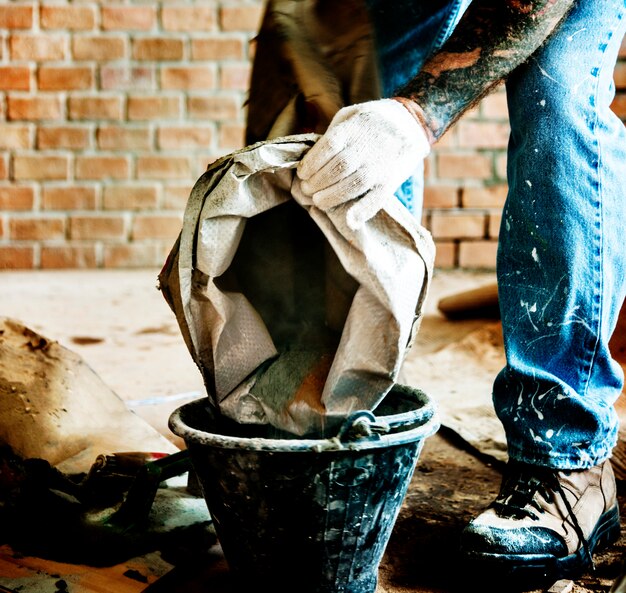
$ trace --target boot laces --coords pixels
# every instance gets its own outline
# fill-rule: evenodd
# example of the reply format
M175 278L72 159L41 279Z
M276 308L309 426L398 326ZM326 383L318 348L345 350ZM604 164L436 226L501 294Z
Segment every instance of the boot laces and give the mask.
M568 514L568 518L576 533L592 568L596 569L594 563L588 542L559 480L556 470L517 463L509 462L506 467L501 489L496 499L491 506L500 517L518 520L529 518L538 522L545 510L541 505L539 497L552 504L555 500L555 494L558 494L563 502Z

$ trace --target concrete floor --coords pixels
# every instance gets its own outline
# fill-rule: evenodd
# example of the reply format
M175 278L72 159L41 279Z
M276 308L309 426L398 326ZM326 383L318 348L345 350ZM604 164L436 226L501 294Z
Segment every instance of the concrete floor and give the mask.
M80 354L102 379L127 403L128 407L176 444L182 444L167 428L167 420L173 408L204 394L201 378L182 340L174 317L156 286L158 270L132 271L6 272L0 273L0 315L13 318ZM454 591L481 591L482 575L467 574L457 569L456 544L462 526L492 499L499 485L499 467L474 452L452 434L444 429L427 440L382 563L377 593L448 593ZM80 583L69 589L73 593L89 593L93 591L144 591L154 593L234 592L221 551L218 544L194 567L168 564L152 556L134 561L152 573L146 584L124 589L114 584L114 576L127 566L99 571L98 587ZM438 272L433 280L426 315L438 315L436 305L439 298L493 282L494 274L456 271ZM607 592L621 567L621 559L626 550L626 542L623 538L611 551L598 557L596 573L568 586L573 593ZM71 569L54 565L53 569L31 559L32 578L49 579ZM2 572L8 564L0 564L0 590L11 591ZM448 337L428 335L424 338L436 343ZM20 591L48 593L35 585ZM3 546L0 550L8 558L11 552ZM475 328L481 320L466 322ZM620 503L624 495L620 486Z
M182 339L176 319L157 287L158 269L139 270L75 271L32 271L0 272L0 316L10 317L79 354L111 389L127 402L130 408L148 421L167 437L180 444L179 440L167 428L168 413L183 402L205 395L202 379ZM494 282L493 272L438 271L431 285L425 315L437 315L438 298ZM416 345L423 339L430 343L424 347L431 349L450 336L444 329L437 327L437 332L428 335L418 334ZM480 319L453 326L455 334L481 325Z

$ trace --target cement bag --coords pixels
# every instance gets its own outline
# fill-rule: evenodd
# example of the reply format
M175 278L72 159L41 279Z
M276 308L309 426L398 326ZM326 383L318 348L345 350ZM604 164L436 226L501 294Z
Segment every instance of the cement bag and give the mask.
M184 339L204 379L209 400L223 414L241 423L268 424L297 435L318 434L356 409L372 409L392 387L418 327L432 269L435 248L429 234L393 195L384 209L356 231L346 225L347 204L325 213L291 190L297 164L318 137L312 134L290 136L258 143L216 161L195 184L186 207L182 230L159 276L160 289L176 316Z

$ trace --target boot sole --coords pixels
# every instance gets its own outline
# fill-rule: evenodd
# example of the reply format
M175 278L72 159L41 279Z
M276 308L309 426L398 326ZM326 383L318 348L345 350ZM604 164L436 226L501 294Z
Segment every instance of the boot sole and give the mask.
M496 554L465 552L463 556L469 570L473 572L485 570L487 574L497 580L502 586L502 579L518 584L522 588L548 582L554 582L561 579L576 579L593 567L585 551L581 546L575 553L565 557L557 557L552 555L532 554ZM619 539L621 533L619 509L617 506L602 515L588 540L589 549L592 554L607 547Z

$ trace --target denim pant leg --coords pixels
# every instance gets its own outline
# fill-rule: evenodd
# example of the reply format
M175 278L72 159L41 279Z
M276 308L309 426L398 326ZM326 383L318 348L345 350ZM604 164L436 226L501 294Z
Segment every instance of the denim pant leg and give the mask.
M396 91L414 77L430 54L439 48L449 36L471 0L429 0L429 2L419 2L415 0L366 0L373 27L382 88L384 97L393 97ZM404 182L395 194L414 216L421 218L423 198L423 162L412 176Z
M613 405L623 387L623 369L611 358L608 346L626 291L626 137L623 124L609 109L614 94L613 71L626 23L625 0L580 0L554 36L508 78L507 85L511 130L508 158L509 194L503 212L497 267L498 282L507 364L495 379L493 395L496 411L506 430L510 458L562 469L585 468L600 462L609 456L617 438L618 420Z

